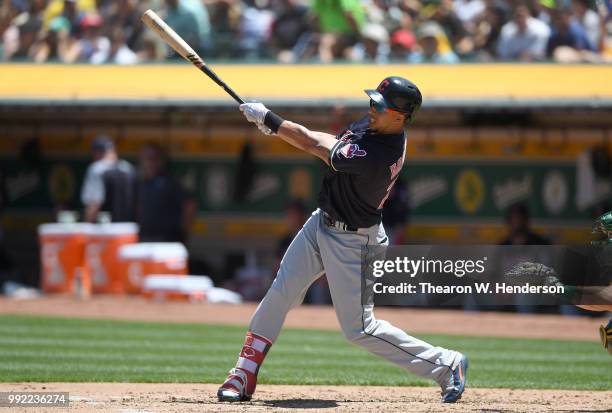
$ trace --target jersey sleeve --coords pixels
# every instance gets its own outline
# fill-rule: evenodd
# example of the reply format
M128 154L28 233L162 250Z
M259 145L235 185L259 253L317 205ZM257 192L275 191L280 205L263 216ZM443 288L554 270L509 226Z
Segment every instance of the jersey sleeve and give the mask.
M105 198L105 189L101 172L97 171L94 165L92 165L88 168L82 188L81 195L81 200L84 205L103 203Z
M330 165L332 169L338 172L344 172L354 174L360 174L372 169L376 165L373 154L368 153L368 149L361 144L355 143L349 141L339 140L332 149L330 155Z

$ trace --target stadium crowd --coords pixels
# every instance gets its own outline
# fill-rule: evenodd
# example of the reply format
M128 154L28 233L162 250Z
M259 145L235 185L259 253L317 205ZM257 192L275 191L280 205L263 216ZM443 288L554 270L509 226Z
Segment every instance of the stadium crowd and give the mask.
M505 61L612 62L612 35L611 0L509 0L168 0L2 0L0 8L0 58L5 61L64 62L134 64L175 58L153 33L143 28L140 17L147 8L155 9L189 44L209 58L224 60L264 60L285 62L330 62L334 61L375 62L441 63Z

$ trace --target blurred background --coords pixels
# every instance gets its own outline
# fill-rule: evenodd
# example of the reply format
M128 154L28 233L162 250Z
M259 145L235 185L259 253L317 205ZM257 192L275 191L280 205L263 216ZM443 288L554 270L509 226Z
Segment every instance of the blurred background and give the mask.
M260 300L273 278L285 248L315 207L325 164L274 138L263 135L245 121L232 100L211 81L178 57L139 22L147 7L156 10L244 100L259 99L284 117L318 130L335 133L367 112L368 100L362 89L375 87L387 75L401 75L414 81L423 91L424 105L410 129L406 164L384 210L384 223L393 243L488 244L555 244L588 242L593 219L611 208L612 159L612 25L610 1L362 0L192 0L136 1L2 0L0 10L0 280L6 293L35 294L26 287L66 293L142 293L142 278L150 274L207 275L213 284L238 293L243 300ZM324 279L316 283L306 298L307 303L330 304ZM134 272L129 260L165 261L165 266ZM148 249L125 247L138 241L157 244ZM548 308L529 311L560 311Z

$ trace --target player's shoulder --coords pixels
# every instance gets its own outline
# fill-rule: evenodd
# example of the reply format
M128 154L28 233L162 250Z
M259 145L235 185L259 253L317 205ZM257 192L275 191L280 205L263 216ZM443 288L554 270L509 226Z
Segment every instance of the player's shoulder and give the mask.
M343 134L361 135L365 134L368 129L369 123L367 116L365 116L355 121L351 122L343 132Z
M105 172L109 167L109 163L107 160L101 159L96 161L95 161L89 165L88 170L89 173L94 174L101 174Z
M117 167L121 170L129 173L133 173L135 170L134 166L128 161L123 159L119 159L118 164L117 162Z

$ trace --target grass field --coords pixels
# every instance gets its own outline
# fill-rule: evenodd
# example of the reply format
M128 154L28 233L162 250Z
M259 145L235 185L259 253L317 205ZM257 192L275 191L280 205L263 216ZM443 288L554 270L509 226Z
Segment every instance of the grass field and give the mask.
M0 382L89 382L93 381L116 382L204 382L217 383L223 380L227 371L234 363L245 332L244 328L193 324L135 322L21 316L0 316ZM470 359L470 387L498 387L544 389L608 390L612 389L612 358L594 342L470 337L428 335L419 337L432 343L466 352ZM340 332L328 331L285 329L260 372L261 383L281 384L428 385L432 383L417 378L361 349L346 343Z

